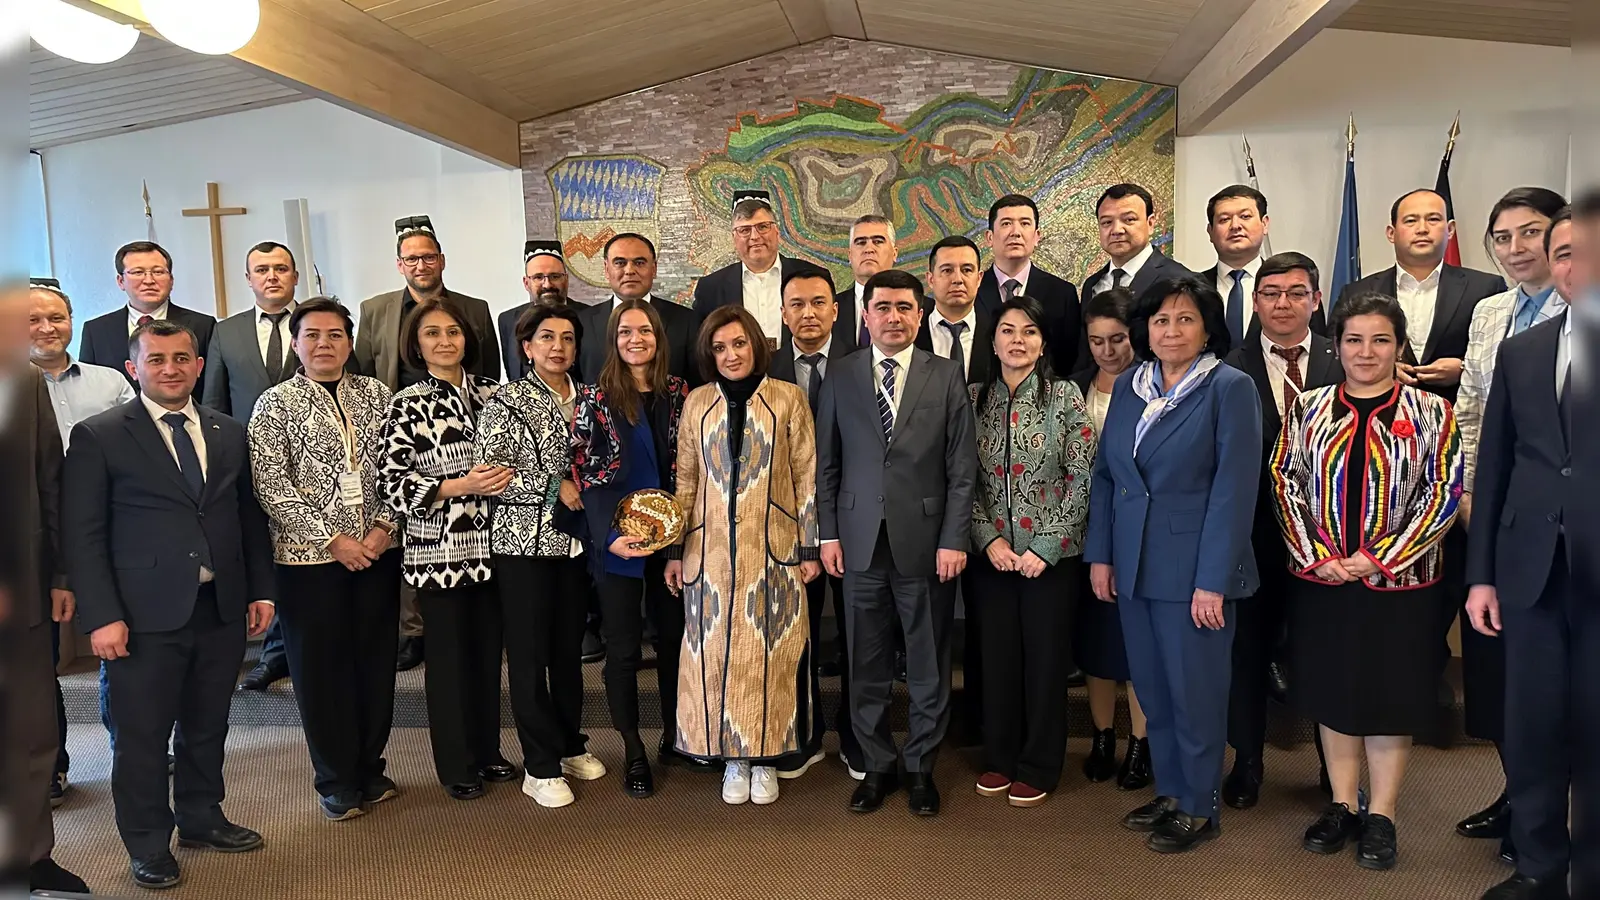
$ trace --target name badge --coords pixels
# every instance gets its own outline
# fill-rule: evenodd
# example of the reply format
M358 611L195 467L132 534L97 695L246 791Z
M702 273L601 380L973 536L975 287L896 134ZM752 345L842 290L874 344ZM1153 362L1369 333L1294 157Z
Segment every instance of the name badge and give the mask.
M339 476L338 482L341 502L345 507L357 507L361 505L363 498L362 484L359 473L351 472L345 472Z

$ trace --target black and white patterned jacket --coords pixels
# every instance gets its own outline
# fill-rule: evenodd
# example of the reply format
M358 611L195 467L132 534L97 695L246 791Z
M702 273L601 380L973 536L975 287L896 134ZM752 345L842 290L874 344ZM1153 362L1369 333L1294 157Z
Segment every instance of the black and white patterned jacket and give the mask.
M476 418L500 385L484 377L468 376L462 390L431 376L393 395L385 430L385 457L378 478L379 491L392 510L404 517L404 579L415 588L442 590L491 579L489 535L490 499L482 496L464 496L442 499L438 496L444 479L464 476L472 466Z
M502 386L479 416L473 463L511 467L516 473L506 490L494 500L490 531L492 552L497 555L536 557L570 557L574 543L571 537L555 528L552 521L562 479L570 479L572 456L570 426L561 411L556 394L531 370L526 376ZM576 400L576 388L569 378L568 389Z
M339 533L361 541L378 522L392 527L395 521L377 490L377 474L383 458L383 431L390 400L389 388L373 378L346 374L337 386L338 402L352 430L353 461L362 481L362 505L353 507L342 503L338 480L348 466L346 442L339 412L329 391L302 373L262 393L247 426L254 487L258 501L268 516L276 563L288 565L314 565L335 562L327 547Z

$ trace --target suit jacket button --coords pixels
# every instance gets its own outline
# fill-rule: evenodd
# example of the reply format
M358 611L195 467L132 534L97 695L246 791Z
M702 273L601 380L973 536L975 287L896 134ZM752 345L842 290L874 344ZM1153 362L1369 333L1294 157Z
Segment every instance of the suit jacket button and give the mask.
M1127 490L1126 488L1122 488L1121 490L1121 494L1125 496L1127 494Z
M200 555L196 552L189 553L189 558L194 559L198 559Z
M1565 467L1561 469L1560 473L1562 477L1571 477L1572 471L1571 467Z
M888 469L891 465L890 461L886 459L884 463L884 467Z
M882 503L884 498L881 495L876 497L876 502Z
M1547 521L1551 523L1555 523L1559 522L1560 518L1557 514L1549 514L1547 517Z

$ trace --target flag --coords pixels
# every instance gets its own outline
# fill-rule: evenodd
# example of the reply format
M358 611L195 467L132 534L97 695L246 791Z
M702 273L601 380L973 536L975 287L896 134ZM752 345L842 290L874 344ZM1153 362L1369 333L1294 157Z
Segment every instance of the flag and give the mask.
M1330 312L1332 306L1346 285L1361 278L1359 235L1359 224L1354 156L1356 132L1352 115L1347 130L1347 154L1341 217L1337 235L1337 248L1330 281L1325 295Z
M1259 192L1260 188L1252 153L1247 136L1242 136L1242 142L1249 182L1249 186ZM1270 234L1264 235L1260 253L1262 258L1273 256L1270 241Z
M1449 132L1446 149L1440 163L1435 190L1445 201L1448 221L1453 223L1456 219L1449 179L1449 169L1456 139L1460 134L1459 123L1459 112ZM1457 235L1453 228L1448 239L1444 260L1446 264L1459 267L1461 263L1461 254Z
M148 189L147 183L142 181L142 197L144 205L144 214L147 224L147 240L152 243L157 243L156 229L150 204L150 195Z

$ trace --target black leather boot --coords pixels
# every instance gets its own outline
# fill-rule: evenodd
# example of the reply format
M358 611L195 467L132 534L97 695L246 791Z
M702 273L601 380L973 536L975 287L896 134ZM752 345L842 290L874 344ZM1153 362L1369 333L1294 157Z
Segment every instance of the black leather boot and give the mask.
M1149 786L1153 780L1151 772L1150 754L1148 738L1131 738L1117 778L1117 785L1120 790L1127 791L1141 790Z
M1084 776L1091 782L1099 783L1110 780L1117 772L1117 742L1115 730L1110 728L1096 731L1090 753L1083 766Z

